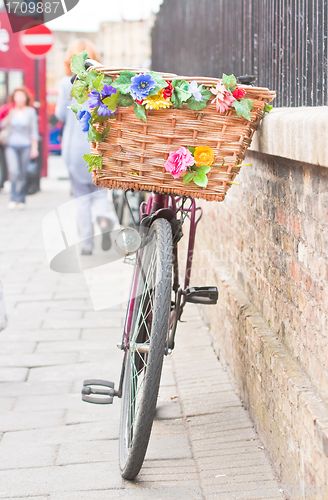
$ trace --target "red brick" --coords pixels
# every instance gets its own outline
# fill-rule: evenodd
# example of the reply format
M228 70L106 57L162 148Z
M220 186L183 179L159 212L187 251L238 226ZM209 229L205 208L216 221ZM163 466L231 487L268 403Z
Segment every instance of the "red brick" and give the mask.
M298 285L300 282L300 266L298 262L292 260L290 264L290 273L291 279L297 283Z
M298 236L300 235L300 223L299 218L294 216L295 215L290 215L290 223L291 231L294 233Z

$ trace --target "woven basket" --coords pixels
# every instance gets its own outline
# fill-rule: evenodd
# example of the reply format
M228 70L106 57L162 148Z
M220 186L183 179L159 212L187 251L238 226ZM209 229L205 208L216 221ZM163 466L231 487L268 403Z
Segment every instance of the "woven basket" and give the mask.
M116 189L130 189L189 196L210 201L222 201L239 170L254 133L262 117L265 104L273 100L276 94L268 89L248 86L240 86L246 90L245 98L254 100L254 107L251 113L251 122L242 117L237 116L235 110L231 108L223 114L216 111L215 104L210 104L201 111L191 111L185 103L182 109L174 109L146 110L147 122L137 119L132 107L118 107L116 118L108 121L111 128L104 142L91 144L91 153L97 155L102 154L102 169L93 171L93 180L96 185ZM208 184L206 188L201 188L193 183L183 184L182 178L174 179L171 174L165 171L164 164L170 152L177 151L181 146L190 147L207 146L213 149L215 158L214 163L220 163L219 167L213 164L208 176ZM195 80L206 87L216 85L217 79L198 77L184 77L162 73L163 78L170 81L177 78L189 82ZM98 69L114 79L119 76L119 72L127 69L141 73L146 70L130 68L111 69L100 67ZM101 132L108 123L96 124L96 128Z

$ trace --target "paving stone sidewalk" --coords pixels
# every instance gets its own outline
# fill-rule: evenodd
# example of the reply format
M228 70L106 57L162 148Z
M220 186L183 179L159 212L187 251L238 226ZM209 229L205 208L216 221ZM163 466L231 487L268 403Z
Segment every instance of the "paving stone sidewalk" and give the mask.
M50 270L46 259L41 230L42 220L50 211L69 200L68 181L44 180L42 192L28 198L26 211L11 211L7 209L8 193L0 192L0 271L2 275L9 319L8 328L0 333L0 499L59 500L114 500L125 497L133 499L196 498L208 500L216 498L282 499L274 474L246 411L233 390L230 381L214 354L209 333L200 318L196 307L190 305L186 312L187 323L179 324L175 353L165 359L157 413L144 466L136 481L128 482L121 478L118 465L118 439L120 400L115 400L112 406L89 405L81 401L80 390L84 378L102 378L118 382L122 355L116 344L120 342L125 312L123 304L95 313L83 274L58 274ZM115 293L115 286L122 286L122 275L119 267L113 274L108 293Z

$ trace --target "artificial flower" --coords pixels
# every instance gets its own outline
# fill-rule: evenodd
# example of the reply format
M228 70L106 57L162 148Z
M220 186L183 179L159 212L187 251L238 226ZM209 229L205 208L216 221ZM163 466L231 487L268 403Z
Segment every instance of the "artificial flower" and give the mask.
M101 103L98 108L97 113L100 116L110 116L115 113L116 113L117 109L114 110L116 111L111 111L107 106L107 105L101 102Z
M239 87L237 87L232 93L232 94L235 99L239 99L243 97L246 93L245 89L243 89Z
M77 111L77 117L79 120L79 124L83 132L87 132L89 129L89 121L91 117L91 113L88 111L84 109Z
M163 90L162 90L158 92L158 94L150 96L144 99L143 104L145 104L146 109L154 109L158 110L164 108L169 108L172 104L173 103L169 99L165 99L163 95Z
M163 89L163 97L166 99L172 98L171 97L174 89L171 83L172 82L166 81L168 84L168 86Z
M142 100L147 97L150 91L154 90L157 84L150 74L142 74L136 75L131 79L131 83L130 90L132 96L135 100L137 99Z
M195 163L197 167L204 166L211 166L214 160L214 154L213 150L209 147L205 146L199 146L201 147L196 147L193 154L194 155Z
M101 96L99 92L97 91L93 91L87 95L89 96L89 97L87 101L90 108L94 108L98 107L101 103Z
M192 81L189 85L188 89L192 94L195 100L199 102L203 101L203 97L201 93L201 92L203 85L198 85L196 81Z
M220 112L220 113L224 113L227 109L228 110L231 105L235 100L235 97L230 94L230 93L223 84L221 79L219 79L217 84L215 88L210 89L212 93L216 96L212 103L216 103L216 110Z
M98 107L97 114L100 116L110 116L117 111L111 111L103 101L107 98L112 96L112 95L117 93L117 89L109 85L105 84L101 92L96 91L92 91L89 95L88 102L90 108L94 108Z
M176 179L180 177L187 169L190 166L194 165L195 161L190 151L184 147L181 147L180 149L174 152L170 153L168 158L165 163L165 170L171 174Z
M109 97L113 94L116 94L118 90L110 85L104 84L104 86L101 92L101 96L103 100L104 99L107 97Z

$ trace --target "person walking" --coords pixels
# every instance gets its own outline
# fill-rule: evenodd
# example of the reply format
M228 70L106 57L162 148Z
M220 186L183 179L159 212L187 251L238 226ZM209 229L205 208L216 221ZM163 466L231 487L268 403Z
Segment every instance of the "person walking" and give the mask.
M38 130L38 121L36 111L33 107L29 106L30 102L30 97L25 87L15 89L12 98L13 106L3 121L7 131L7 143L5 149L5 157L9 172L11 183L11 200L8 206L9 210L16 208L25 209L25 200L27 192L27 167L30 160L38 157L38 141L39 137Z
M62 139L62 156L69 172L73 195L76 199L77 211L77 225L82 255L91 255L94 247L94 223L98 224L102 233L102 249L106 251L111 247L110 231L120 227L113 203L109 198L107 189L100 189L92 183L92 175L88 170L87 165L83 158L84 154L90 153L90 144L87 140L87 133L83 131L73 112L68 108L77 102L71 95L72 85L70 81L72 74L70 67L70 62L73 55L77 55L86 50L89 58L99 60L95 47L88 39L77 39L68 47L64 61L66 76L62 78L55 114L58 119L64 123ZM84 109L89 110L86 103Z

